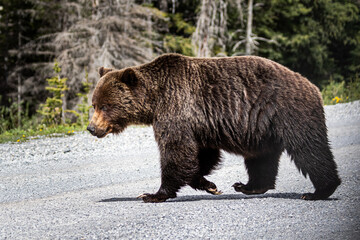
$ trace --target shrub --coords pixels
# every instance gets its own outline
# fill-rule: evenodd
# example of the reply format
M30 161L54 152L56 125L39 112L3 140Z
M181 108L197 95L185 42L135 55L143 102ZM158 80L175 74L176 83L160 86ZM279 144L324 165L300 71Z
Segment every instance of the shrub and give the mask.
M322 91L321 91L325 106L326 105L328 105L340 103L353 101L358 100L360 99L360 79L358 75L357 75L347 83L345 81L337 82L332 79L332 77L329 81L329 84L323 87Z
M63 101L64 93L68 89L66 85L67 78L60 78L60 73L61 69L56 61L53 68L56 74L57 75L47 80L49 86L46 87L47 90L52 93L53 96L46 99L46 103L40 105L40 109L36 111L43 116L42 122L47 125L57 125L61 123L61 120L64 124L66 120L62 117L64 109L63 105Z
M20 126L18 126L19 121L18 120L19 115L18 114L19 107L18 106L18 102L14 100L13 102L11 98L8 99L8 104L0 105L0 134L11 129L22 127L23 128L28 128L33 125L36 121L36 117L30 117L29 114L29 103L25 104L25 109L23 105L24 105L23 101L20 102L24 111L21 112L20 117L21 123L20 121ZM0 103L1 101L1 95L0 97Z

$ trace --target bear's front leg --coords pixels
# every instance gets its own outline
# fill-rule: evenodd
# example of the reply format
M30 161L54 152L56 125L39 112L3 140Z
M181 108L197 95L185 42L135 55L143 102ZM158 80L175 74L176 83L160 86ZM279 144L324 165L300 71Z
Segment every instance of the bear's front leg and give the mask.
M197 150L196 145L189 141L180 141L162 142L166 139L162 139L159 144L159 147L161 159L161 185L158 191L154 194L145 193L139 196L144 202L163 202L170 198L175 198L178 190L183 186L190 183L195 175L198 171L199 167L196 158L197 154Z

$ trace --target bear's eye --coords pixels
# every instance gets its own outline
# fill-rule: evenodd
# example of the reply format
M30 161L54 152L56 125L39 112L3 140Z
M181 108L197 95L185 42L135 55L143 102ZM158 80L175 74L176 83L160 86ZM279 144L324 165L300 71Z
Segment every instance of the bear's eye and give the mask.
M100 110L105 111L107 110L107 106L105 105L104 105L100 107Z

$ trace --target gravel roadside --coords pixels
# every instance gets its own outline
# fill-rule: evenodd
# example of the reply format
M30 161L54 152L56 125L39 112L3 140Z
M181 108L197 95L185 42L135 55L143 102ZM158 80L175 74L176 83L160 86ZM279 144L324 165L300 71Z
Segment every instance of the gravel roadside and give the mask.
M225 194L218 196L214 196L185 187L179 192L178 197L162 204L145 204L134 197L144 192L155 192L160 184L159 153L150 127L131 127L118 136L109 136L103 139L96 139L86 132L60 138L42 138L19 144L0 144L0 239L80 239L126 238L177 239L210 238L235 239L306 239L331 238L358 239L360 235L360 188L360 101L351 103L334 105L325 107L330 140L343 183L330 200L313 202L303 201L299 199L303 192L314 191L311 182L300 174L286 154L282 154L276 190L257 196L247 196L234 192L230 185L238 181L246 182L247 176L241 157L224 153L224 163L210 177Z

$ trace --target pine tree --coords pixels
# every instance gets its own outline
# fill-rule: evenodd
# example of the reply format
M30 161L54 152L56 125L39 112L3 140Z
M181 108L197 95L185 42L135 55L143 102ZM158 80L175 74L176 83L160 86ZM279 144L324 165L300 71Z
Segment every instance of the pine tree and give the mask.
M69 89L66 84L67 78L60 78L61 69L56 61L53 68L56 74L54 77L47 79L48 85L45 89L51 92L53 96L46 99L46 103L40 105L40 109L38 111L43 117L42 122L47 125L57 125L61 123L65 124L65 114L64 116L65 111L64 92Z

